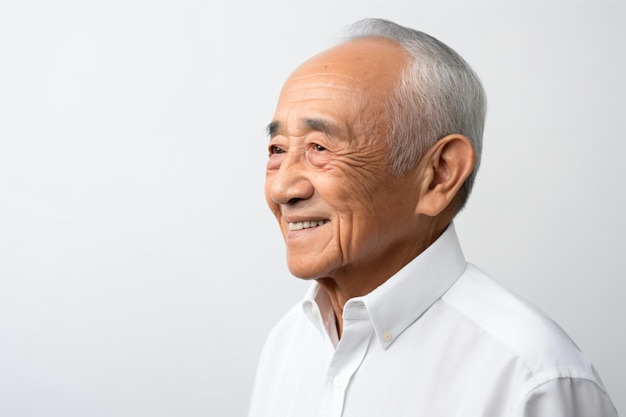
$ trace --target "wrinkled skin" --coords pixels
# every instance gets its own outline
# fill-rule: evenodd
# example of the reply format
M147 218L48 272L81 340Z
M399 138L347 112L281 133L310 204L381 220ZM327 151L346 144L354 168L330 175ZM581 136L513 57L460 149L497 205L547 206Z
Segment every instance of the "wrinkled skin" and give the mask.
M294 275L304 278L320 278L365 273L378 269L413 239L407 226L414 220L415 197L408 177L391 177L387 171L386 120L381 116L384 111L384 103L405 59L403 49L387 41L368 39L341 45L308 61L293 74L284 87L273 119L280 124L270 143L270 158L268 163L266 193L269 206L279 221L286 244L288 265ZM290 232L287 223L291 220L330 220L322 226ZM304 122L308 119L325 121L332 128L313 129Z
M268 205L278 220L286 245L288 267L295 276L306 279L316 279L329 294L338 318L347 299L369 293L418 255L443 231L449 219L435 225L419 211L420 196L432 187L433 178L425 175L427 164L419 164L405 175L399 177L388 174L386 134L388 128L384 106L406 60L403 48L387 40L368 38L343 43L310 59L294 72L284 85L270 129L269 159L267 164L265 193ZM311 221L320 226L290 231L289 223Z

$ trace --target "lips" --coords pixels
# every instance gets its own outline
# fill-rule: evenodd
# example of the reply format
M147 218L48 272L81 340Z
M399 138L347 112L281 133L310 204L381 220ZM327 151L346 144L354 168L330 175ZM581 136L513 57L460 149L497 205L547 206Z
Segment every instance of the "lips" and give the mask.
M329 220L320 220L318 221L309 221L293 222L289 222L288 224L290 232L291 231L296 231L310 228L314 228L325 224L329 222Z

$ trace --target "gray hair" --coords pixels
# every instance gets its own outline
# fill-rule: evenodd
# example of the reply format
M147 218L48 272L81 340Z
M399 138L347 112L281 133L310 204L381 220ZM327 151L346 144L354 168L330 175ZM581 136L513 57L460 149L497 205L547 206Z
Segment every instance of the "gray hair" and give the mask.
M390 132L387 138L389 149L389 169L391 174L399 176L404 174L416 164L423 152L443 137L455 133L467 136L473 146L476 156L475 166L459 192L459 210L463 208L472 189L481 158L482 140L486 111L486 95L478 77L463 58L448 46L427 34L383 19L363 19L350 26L347 33L347 40L372 37L386 38L395 42L404 48L411 60L403 70L396 88L387 104L387 110L390 126Z

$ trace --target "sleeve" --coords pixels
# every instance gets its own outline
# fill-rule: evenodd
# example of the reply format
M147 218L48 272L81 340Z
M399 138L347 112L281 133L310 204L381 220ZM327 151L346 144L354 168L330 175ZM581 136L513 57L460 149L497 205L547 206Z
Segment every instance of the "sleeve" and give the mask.
M546 382L533 390L526 398L517 417L618 417L617 412L606 391L593 380L578 378L558 378Z

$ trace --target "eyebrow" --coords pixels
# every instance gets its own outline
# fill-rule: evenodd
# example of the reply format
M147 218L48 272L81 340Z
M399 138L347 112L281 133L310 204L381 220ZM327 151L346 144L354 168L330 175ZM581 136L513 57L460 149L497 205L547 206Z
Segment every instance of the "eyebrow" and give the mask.
M273 121L267 125L266 130L267 135L271 138L272 138L277 135L280 127L280 122L276 121Z
M322 119L316 118L318 119L305 119L305 125L311 130L318 131L324 133L327 137L335 136L338 129L337 125L332 122L328 120Z
M323 133L327 136L334 136L338 129L338 126L332 122L328 120L317 118L309 118L302 121L308 130L317 131ZM267 135L271 138L277 135L280 131L281 125L279 121L273 121L267 125L266 130Z

